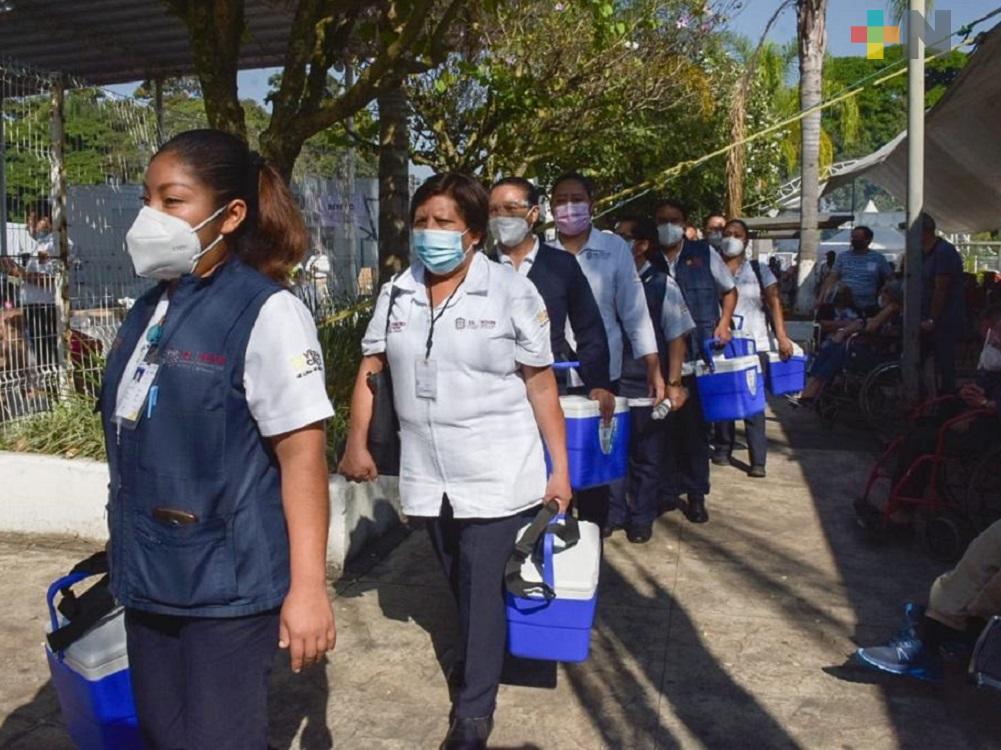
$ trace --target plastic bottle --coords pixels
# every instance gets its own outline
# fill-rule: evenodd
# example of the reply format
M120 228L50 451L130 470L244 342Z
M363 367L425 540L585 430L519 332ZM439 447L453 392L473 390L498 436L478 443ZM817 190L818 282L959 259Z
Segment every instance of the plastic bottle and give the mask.
M672 403L670 399L666 399L654 407L651 416L653 420L659 421L665 419L671 411L673 407Z

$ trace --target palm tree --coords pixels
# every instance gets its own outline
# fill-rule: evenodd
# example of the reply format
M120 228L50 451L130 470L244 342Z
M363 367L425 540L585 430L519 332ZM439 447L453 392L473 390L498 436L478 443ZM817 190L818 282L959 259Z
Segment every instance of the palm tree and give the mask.
M803 117L801 127L801 196L800 243L798 259L798 279L797 311L808 314L813 308L812 286L807 282L817 261L820 233L818 227L820 165L821 113L818 109ZM823 89L823 65L826 48L826 16L828 0L797 0L798 42L800 77L800 111L814 110L822 103Z

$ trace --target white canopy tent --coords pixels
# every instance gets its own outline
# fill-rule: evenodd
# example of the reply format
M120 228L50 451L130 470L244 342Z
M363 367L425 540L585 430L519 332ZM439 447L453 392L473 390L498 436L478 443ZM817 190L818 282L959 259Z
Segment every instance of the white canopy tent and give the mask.
M942 98L926 115L925 208L945 232L977 232L997 230L1001 225L1001 25L983 35L976 50L964 69ZM883 147L830 179L822 192L827 193L862 176L881 186L903 203L907 197L907 135L906 131Z

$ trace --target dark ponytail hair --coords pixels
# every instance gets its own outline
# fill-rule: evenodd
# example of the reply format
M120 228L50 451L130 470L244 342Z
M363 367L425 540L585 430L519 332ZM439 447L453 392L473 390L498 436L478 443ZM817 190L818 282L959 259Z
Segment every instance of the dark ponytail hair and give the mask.
M302 260L309 245L309 234L291 192L279 173L238 137L222 131L211 129L198 129L180 133L162 146L154 157L168 153L182 161L198 180L214 192L219 205L239 198L247 204L247 216L230 238L235 243L235 252L240 259L263 274L283 284L288 284L290 270Z

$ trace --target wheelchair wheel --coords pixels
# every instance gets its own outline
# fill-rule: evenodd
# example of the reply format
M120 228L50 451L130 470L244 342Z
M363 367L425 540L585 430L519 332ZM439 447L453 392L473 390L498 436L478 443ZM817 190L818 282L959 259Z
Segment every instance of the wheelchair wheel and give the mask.
M902 374L899 362L886 362L874 369L864 380L859 393L859 407L869 427L884 441L888 441L903 431L905 425L907 412L903 390Z
M924 536L925 542L930 555L935 559L942 562L953 563L959 560L976 534L970 522L964 515L952 510L947 510L935 514L929 517L925 523Z
M965 500L965 510L979 532L1001 518L1001 445L991 450L975 464L971 472Z

